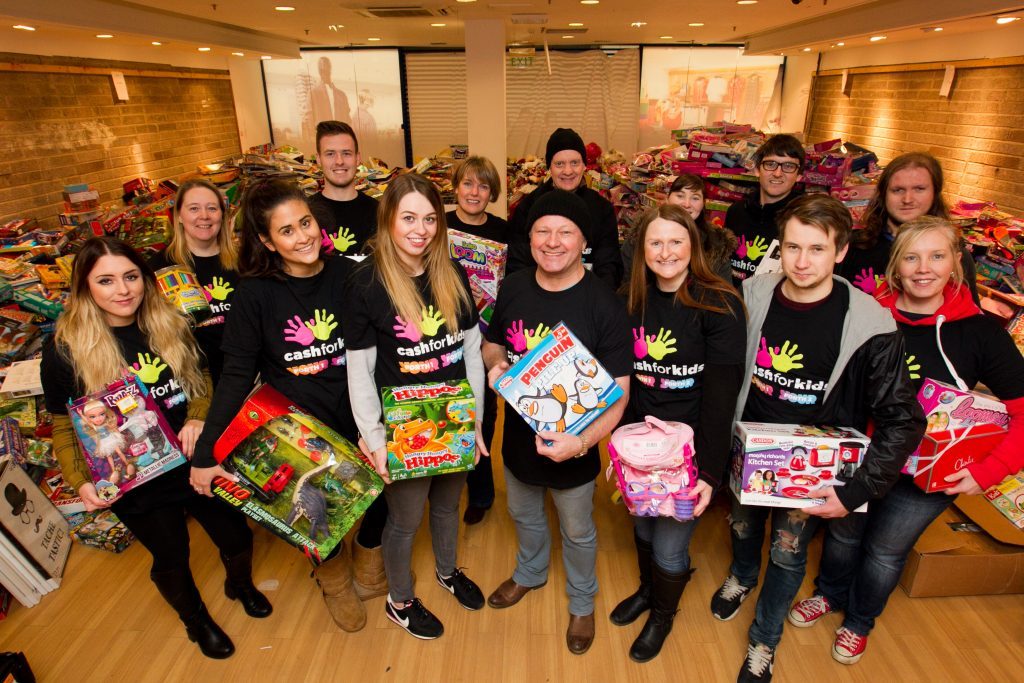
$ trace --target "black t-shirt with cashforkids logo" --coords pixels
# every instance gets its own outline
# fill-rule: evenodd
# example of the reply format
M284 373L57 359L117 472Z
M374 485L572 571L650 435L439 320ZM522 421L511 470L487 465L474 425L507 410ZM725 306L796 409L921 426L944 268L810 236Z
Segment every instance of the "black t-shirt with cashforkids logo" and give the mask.
M809 304L802 304L788 300L782 293L782 282L777 287L762 327L749 391L742 418L746 421L781 423L813 424L822 407L832 372L839 355L844 320L849 304L849 290L837 285L825 299Z
M406 321L396 311L387 292L377 276L373 255L355 267L345 299L345 336L348 347L355 350L376 347L375 383L379 388L467 378L463 348L464 332L478 323L476 308L471 304L460 313L455 332L450 330L432 294L426 273L416 277L415 282L426 304L418 320ZM469 283L462 269L455 266L466 292L470 291Z
M706 364L721 365L743 365L745 355L745 317L738 299L734 296L727 299L733 313L720 313L681 306L674 292L663 292L652 286L647 291L646 309L639 315L631 316L633 343L633 369L627 422L642 421L647 414L666 420L682 421L696 429L699 424L703 375ZM720 306L718 298L713 294L707 298L713 305ZM700 299L699 289L693 294Z
M632 360L628 318L623 304L608 286L589 271L585 272L582 280L568 289L555 292L542 289L536 280L534 268L514 272L502 282L492 319L486 333L487 341L505 347L509 364L514 364L536 346L552 327L562 321L614 378L630 375ZM600 461L595 443L586 456L557 463L537 454L533 429L516 413L507 410L502 445L502 456L506 467L523 483L562 489L577 487L593 480L600 470Z
M366 243L376 232L376 221L379 202L375 199L359 192L354 199L346 201L333 200L318 192L307 199L309 206L320 228L327 233L330 244L323 247L328 254L335 253L348 256L363 253Z

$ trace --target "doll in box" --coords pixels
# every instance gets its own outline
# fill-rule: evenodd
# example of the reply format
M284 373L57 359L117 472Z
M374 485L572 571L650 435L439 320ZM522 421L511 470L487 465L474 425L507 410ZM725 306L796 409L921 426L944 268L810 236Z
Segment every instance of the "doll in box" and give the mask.
M95 442L95 456L106 460L110 468L109 481L115 485L123 479L130 479L136 474L136 466L125 453L127 445L125 438L118 429L116 413L99 400L86 402L81 411L84 427ZM115 455L120 465L115 460Z

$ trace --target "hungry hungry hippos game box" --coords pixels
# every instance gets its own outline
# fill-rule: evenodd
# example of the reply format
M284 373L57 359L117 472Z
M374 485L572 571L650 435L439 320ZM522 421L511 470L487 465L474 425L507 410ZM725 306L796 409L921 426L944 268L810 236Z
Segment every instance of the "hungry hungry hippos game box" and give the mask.
M214 479L212 490L214 494L278 536L302 550L317 565L334 549L383 489L383 482L357 448L343 437L298 407L270 386L264 385L250 396L214 446L214 458L226 469L238 476L238 483L219 476Z
M515 411L538 433L545 431L559 431L578 435L613 403L621 397L623 392L614 379L564 323L560 322L527 354L498 379L496 386L498 391Z
M474 469L476 434L476 401L468 380L461 379L455 381L382 388L382 398L384 423L387 434L388 463L389 475L393 481Z
M746 422L736 422L732 451L731 488L741 504L776 507L801 508L824 503L821 499L808 498L810 493L828 486L840 486L851 477L862 462L870 441L865 435L851 428ZM866 511L866 505L854 511Z

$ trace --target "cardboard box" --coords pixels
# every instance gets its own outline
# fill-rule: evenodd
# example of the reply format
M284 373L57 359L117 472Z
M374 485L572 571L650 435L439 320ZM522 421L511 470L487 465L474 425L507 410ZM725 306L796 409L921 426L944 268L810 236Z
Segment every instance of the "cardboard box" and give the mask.
M900 583L910 597L1008 594L1024 592L1024 531L1016 529L980 496L959 496L954 507L949 508L922 534L909 555ZM1000 524L1006 531L1000 531Z
M476 436L475 429L476 401L467 379L445 382L382 388L383 417L387 434L388 464L389 474L393 481L470 470L474 468Z
M998 484L987 489L983 495L987 501L1017 528L1024 529L1024 471L1008 477Z
M935 493L955 486L956 482L945 482L945 477L981 460L1005 438L1007 431L1004 427L990 423L982 423L963 429L926 433L915 455L914 483L926 493Z
M825 500L806 497L809 493L830 486L840 486L851 477L862 462L871 440L863 434L851 428L748 422L736 422L732 450L731 488L741 504L775 507L800 508L823 504ZM863 512L868 508L865 504L854 512Z

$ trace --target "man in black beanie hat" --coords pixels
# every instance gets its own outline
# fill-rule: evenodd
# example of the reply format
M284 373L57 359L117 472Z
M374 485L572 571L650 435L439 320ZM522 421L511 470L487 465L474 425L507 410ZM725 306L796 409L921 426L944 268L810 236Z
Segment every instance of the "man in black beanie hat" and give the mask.
M583 263L613 289L617 289L622 280L623 269L619 248L617 223L613 205L597 192L589 188L584 181L586 150L582 138L571 128L557 128L547 141L545 159L551 176L541 186L523 198L511 217L509 229L510 240L508 261L506 268L508 273L534 265L529 246L529 229L532 224L528 220L533 205L542 196L555 189L574 193L585 205L589 215L591 230L583 256Z
M551 540L545 510L545 497L549 491L559 514L569 607L569 620L566 635L567 648L576 655L585 653L595 636L594 599L596 592L596 529L593 517L594 480L602 467L596 444L616 426L624 410L632 365L632 337L624 305L611 288L584 267L582 257L593 230L587 206L577 193L552 188L533 201L526 218L529 228L527 245L536 268L518 270L503 280L482 348L490 385L531 349L559 322L563 322L614 378L625 394L577 435L560 432L545 432L543 441L520 416L507 411L501 446L509 512L517 528L516 571L491 594L487 602L493 609L510 607L547 582Z

